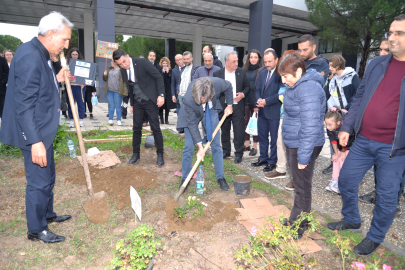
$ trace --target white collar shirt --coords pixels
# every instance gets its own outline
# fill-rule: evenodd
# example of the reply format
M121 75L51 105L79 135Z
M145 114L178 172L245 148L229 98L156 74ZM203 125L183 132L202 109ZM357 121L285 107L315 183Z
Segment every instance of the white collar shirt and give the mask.
M233 98L237 97L236 96L236 75L235 71L229 73L225 67L225 80L229 81L231 83L233 90ZM236 100L235 102L234 100L233 104L237 104ZM230 104L230 102L226 101L227 104Z
M127 70L128 81L131 77L131 81L134 82L136 81L135 73L134 72L134 68L133 64L132 59L133 58L129 57L130 61L130 65L128 69ZM131 75L130 73L131 71Z

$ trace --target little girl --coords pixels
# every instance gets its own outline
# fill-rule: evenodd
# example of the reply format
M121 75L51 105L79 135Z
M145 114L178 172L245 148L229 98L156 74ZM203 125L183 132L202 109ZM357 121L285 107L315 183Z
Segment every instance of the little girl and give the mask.
M327 134L332 145L335 154L332 156L333 168L332 179L329 184L325 189L340 194L338 186L338 180L340 171L343 165L345 159L349 152L350 147L354 141L354 135L350 135L347 146L341 146L339 143L338 135L341 128L342 119L342 115L339 106L335 106L327 112L324 117L326 125L327 130Z

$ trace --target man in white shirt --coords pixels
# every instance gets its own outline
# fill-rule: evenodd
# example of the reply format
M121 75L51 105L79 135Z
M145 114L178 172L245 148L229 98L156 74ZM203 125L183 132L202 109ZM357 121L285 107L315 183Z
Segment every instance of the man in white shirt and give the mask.
M225 61L226 67L213 73L214 77L218 77L226 80L231 83L233 90L233 114L227 117L221 128L222 134L221 138L223 151L223 158L230 157L231 149L230 135L231 123L233 126L235 154L235 163L239 163L242 162L244 142L244 126L245 104L245 98L248 94L250 89L244 69L238 67L238 55L234 50L225 54ZM224 109L225 107L225 97L223 94L220 98L221 103ZM218 117L222 118L223 113ZM229 103L228 99L226 102Z

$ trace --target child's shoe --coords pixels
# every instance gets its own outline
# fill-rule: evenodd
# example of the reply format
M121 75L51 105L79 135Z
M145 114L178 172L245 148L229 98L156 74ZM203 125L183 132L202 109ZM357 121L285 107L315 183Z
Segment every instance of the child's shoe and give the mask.
M338 194L340 194L340 192L338 186L338 180L332 180L331 182L332 184L330 188L330 191L334 192Z

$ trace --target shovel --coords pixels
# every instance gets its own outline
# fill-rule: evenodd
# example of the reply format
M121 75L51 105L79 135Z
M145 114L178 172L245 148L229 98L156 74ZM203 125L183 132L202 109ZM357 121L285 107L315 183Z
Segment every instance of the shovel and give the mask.
M184 191L185 187L187 186L193 175L198 166L202 159L201 157L198 157L193 167L189 173L186 179L180 188L180 189L176 195L175 198L175 202L177 202L178 201L180 196ZM207 143L203 149L204 153L205 154L207 150L210 146L216 135L226 118L229 114L226 112L224 112L224 114L222 118L218 124L212 135L212 140L208 142Z
M79 123L79 119L77 113L69 79L65 71L65 82L66 88L70 103L76 129L81 152L86 183L88 191L89 196L86 200L82 201L82 205L86 215L91 222L96 223L104 223L108 221L110 213L110 208L108 204L106 193L103 190L95 194L92 185L88 166L86 153L82 136L81 129ZM60 57L62 65L66 68L66 59L62 50Z

